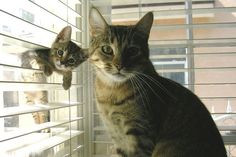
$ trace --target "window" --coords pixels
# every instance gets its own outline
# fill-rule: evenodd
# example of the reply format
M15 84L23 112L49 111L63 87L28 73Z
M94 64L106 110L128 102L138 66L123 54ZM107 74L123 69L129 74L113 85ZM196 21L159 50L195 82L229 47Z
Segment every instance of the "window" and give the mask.
M232 0L141 0L126 0L125 3L118 0L112 0L111 3L106 5L111 6L111 11L105 14L110 17L113 24L133 24L146 13L153 10L155 18L151 32L149 41L150 51L150 57L160 75L174 80L184 85L198 95L211 113L222 135L228 152L228 156L232 157L236 155L235 147L236 143L235 129L236 123L235 119L236 95L235 91L236 87L236 43L235 39L236 35L236 1ZM94 156L105 155L113 153L113 146L109 139L101 122L98 117L95 107L93 118L94 125L93 136ZM96 1L98 5L102 4Z
M173 80L183 85L187 85L188 83L188 76L187 67L186 48L150 48L150 58L155 68L160 75Z
M0 2L1 7L0 14L1 18L0 29L0 122L0 156L9 157L22 157L37 156L50 157L54 156L63 157L70 156L83 157L87 156L88 142L85 123L87 119L84 114L88 105L87 94L87 90L84 85L88 83L86 78L89 78L89 71L86 71L88 65L84 64L73 72L72 87L66 92L62 87L62 76L55 73L49 77L45 77L42 73L37 64L31 63L31 67L25 67L21 65L24 63L22 56L23 52L37 48L41 48L50 47L56 36L62 28L68 25L72 26L72 41L81 46L86 46L87 33L85 33L87 25L85 17L88 11L88 2L83 2L79 0L52 0L48 1L44 0L20 0L18 1L11 0Z
M58 32L67 25L72 26L72 41L83 47L88 47L88 26L87 19L90 2L101 9L104 16L113 24L133 24L148 11L153 11L155 16L149 42L151 59L157 71L163 76L175 80L188 88L198 95L210 111L221 133L230 157L236 156L235 116L236 104L236 39L236 0L131 0L122 1L118 0L93 0L89 1L75 0L9 0L0 2L1 9L0 14L1 19L0 26L0 149L0 156L9 157L22 157L37 156L50 157L54 156L61 157L73 156L86 157L105 157L114 154L114 146L101 121L93 97L93 79L91 67L85 63L73 72L73 84L70 90L66 91L62 88L62 77L57 74L47 77L43 77L42 72L37 65L28 68L22 66L22 53L31 49L50 47ZM44 101L39 100L44 97Z

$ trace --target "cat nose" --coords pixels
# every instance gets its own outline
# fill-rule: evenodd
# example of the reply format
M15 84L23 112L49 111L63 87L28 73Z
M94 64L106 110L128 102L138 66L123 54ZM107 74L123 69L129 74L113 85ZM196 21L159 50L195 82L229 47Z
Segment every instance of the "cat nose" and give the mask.
M65 61L60 61L61 64L65 64Z
M119 71L124 67L120 64L116 64L115 67L116 67L118 71Z

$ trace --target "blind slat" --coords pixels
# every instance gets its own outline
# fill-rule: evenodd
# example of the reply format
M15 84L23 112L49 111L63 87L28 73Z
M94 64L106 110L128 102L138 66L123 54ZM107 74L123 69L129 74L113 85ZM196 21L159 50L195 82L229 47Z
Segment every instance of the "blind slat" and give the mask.
M21 33L14 33L15 29L12 33L12 31L4 31L4 29L0 29L0 35L8 36L9 37L25 42L31 43L35 45L39 45L45 47L50 47L52 42L54 41L58 32L53 31L40 25L29 22L28 21L18 17L8 12L3 11L5 10L0 10L0 15L3 20L1 21L5 21L6 19L12 22L13 20L14 22L14 25L13 24L13 23L9 23L7 26L11 28L15 28L14 26L17 25L22 25L22 31ZM76 40L76 33L73 33L74 32L73 30L72 34L72 41L75 41L80 44L82 43L77 41ZM22 35L22 32L25 32L26 31L31 34L31 37L30 38L23 33ZM39 40L38 36L46 36L48 37L43 40ZM77 28L72 25L74 31L76 29L79 32L81 32L81 30ZM67 24L68 23L64 23L62 27L66 26ZM29 29L30 31L35 30L32 32L28 32Z
M33 105L25 105L14 107L10 107L1 109L0 112L0 118L6 117L19 115L31 113L35 112L46 111L58 109L70 107L81 105L83 103L77 102L75 103L71 102L69 103L53 103Z
M77 118L72 118L69 120L60 121L50 122L43 123L35 126L32 126L31 128L19 129L15 130L17 131L6 132L8 133L2 133L0 136L0 142L2 142L16 138L23 136L39 131L46 129L48 129L54 127L59 126L70 123L70 122L77 121L83 119L83 117L75 117Z
M30 1L30 2L44 10L50 14L65 22L69 24L78 29L75 24L71 23L66 19L64 19L58 15L49 10L42 6L38 4L38 3L31 0ZM82 16L78 14L80 13L78 13L73 10L72 11L78 16L76 17L80 17ZM60 3L63 4L65 3Z
M222 135L224 143L227 145L236 145L236 135L232 134L231 135L229 134L224 134Z
M161 48L178 48L191 46L194 47L225 47L236 46L236 38L229 38L225 39L223 38L219 38L217 39L199 39L187 40L182 39L170 40L155 40L149 41L149 44L151 48L156 48L154 47Z
M227 23L209 23L193 24L181 24L165 25L154 25L152 28L152 30L165 30L182 29L199 29L208 28L206 29L213 28L235 28L236 26L236 22L229 22Z
M200 52L202 53L198 53L184 54L151 54L150 58L151 60L158 59L164 59L179 58L185 58L189 56L192 57L199 56L203 57L201 56L213 56L211 55L218 56L230 56L234 57L236 54L236 52L217 52L219 53L211 52L206 53L204 52Z
M41 134L34 133L29 135L27 135L16 140L15 139L13 140L7 141L4 143L0 143L0 147L3 148L4 146L5 150L6 155L7 154L23 154L31 154L31 156L34 151L36 155L40 151L42 152L67 141L74 137L82 135L84 132L85 131L71 130L71 134L70 131L68 131L64 132L49 138L42 141L37 141L41 139L41 138L45 138L45 137L45 133ZM83 146L84 145L79 145L75 148L77 148L77 150L82 148ZM46 136L50 136L48 135L46 135ZM0 152L3 153L4 153L4 152Z
M5 81L0 81L1 90L8 91L32 91L53 90L64 90L61 83L46 83L30 82L21 82ZM82 88L82 85L78 84L73 84L72 83L71 88Z
M229 13L236 12L236 7L217 7L215 8L194 8L191 10L180 9L162 10L155 10L153 11L155 16L158 19L159 16L168 16L185 15L186 13L199 14L204 14L219 13L226 12L224 13ZM137 12L133 12L129 13L130 12L113 13L112 15L114 19L118 18L119 16L126 15L126 18L133 17L137 17L138 12L139 13L137 9ZM146 12L139 12L142 13L143 15L148 12L144 11Z

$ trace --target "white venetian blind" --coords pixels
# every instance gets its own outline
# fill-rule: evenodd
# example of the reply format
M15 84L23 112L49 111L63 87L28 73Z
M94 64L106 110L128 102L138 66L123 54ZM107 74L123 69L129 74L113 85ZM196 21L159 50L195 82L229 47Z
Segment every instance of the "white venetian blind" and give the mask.
M27 157L31 156L46 157L50 157L54 156L61 157L65 157L69 156L76 157L86 157L87 145L85 127L85 120L84 113L87 100L86 91L84 84L86 84L86 65L81 66L73 72L72 88L66 91L62 88L62 76L57 74L41 79L37 78L43 72L36 67L28 68L22 66L21 54L25 51L40 48L50 47L56 36L62 28L68 25L72 26L72 41L81 46L86 46L86 33L84 33L86 20L88 4L86 1L74 0L9 0L0 2L0 157ZM46 101L35 100L43 93L45 94ZM32 97L29 104L26 97ZM29 75L29 78L25 79L22 78Z
M149 41L150 51L150 57L158 73L163 76L176 81L188 88L198 95L211 113L222 135L228 152L228 156L232 157L236 156L235 145L236 147L236 138L235 134L236 128L236 68L236 0L128 0L124 1L116 0L111 0L111 5L112 9L111 14L111 20L113 24L135 24L143 15L149 11L153 11L155 18L151 32ZM110 156L107 154L113 154L113 145L100 119L95 106L93 112L93 123L94 121L93 136L94 156Z

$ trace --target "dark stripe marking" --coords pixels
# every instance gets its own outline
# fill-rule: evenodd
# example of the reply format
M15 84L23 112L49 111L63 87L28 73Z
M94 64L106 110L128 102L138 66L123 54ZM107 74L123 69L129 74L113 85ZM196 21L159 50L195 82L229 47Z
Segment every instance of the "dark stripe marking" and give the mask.
M123 157L127 157L127 155L122 149L118 148L116 150L117 154L121 155Z
M144 131L138 128L133 128L129 129L126 133L126 135L131 135L138 136L143 135L146 133Z
M114 104L118 106L118 105L122 105L123 104L127 101L135 98L133 97L135 96L133 93L132 95L128 96L122 100L115 102Z

